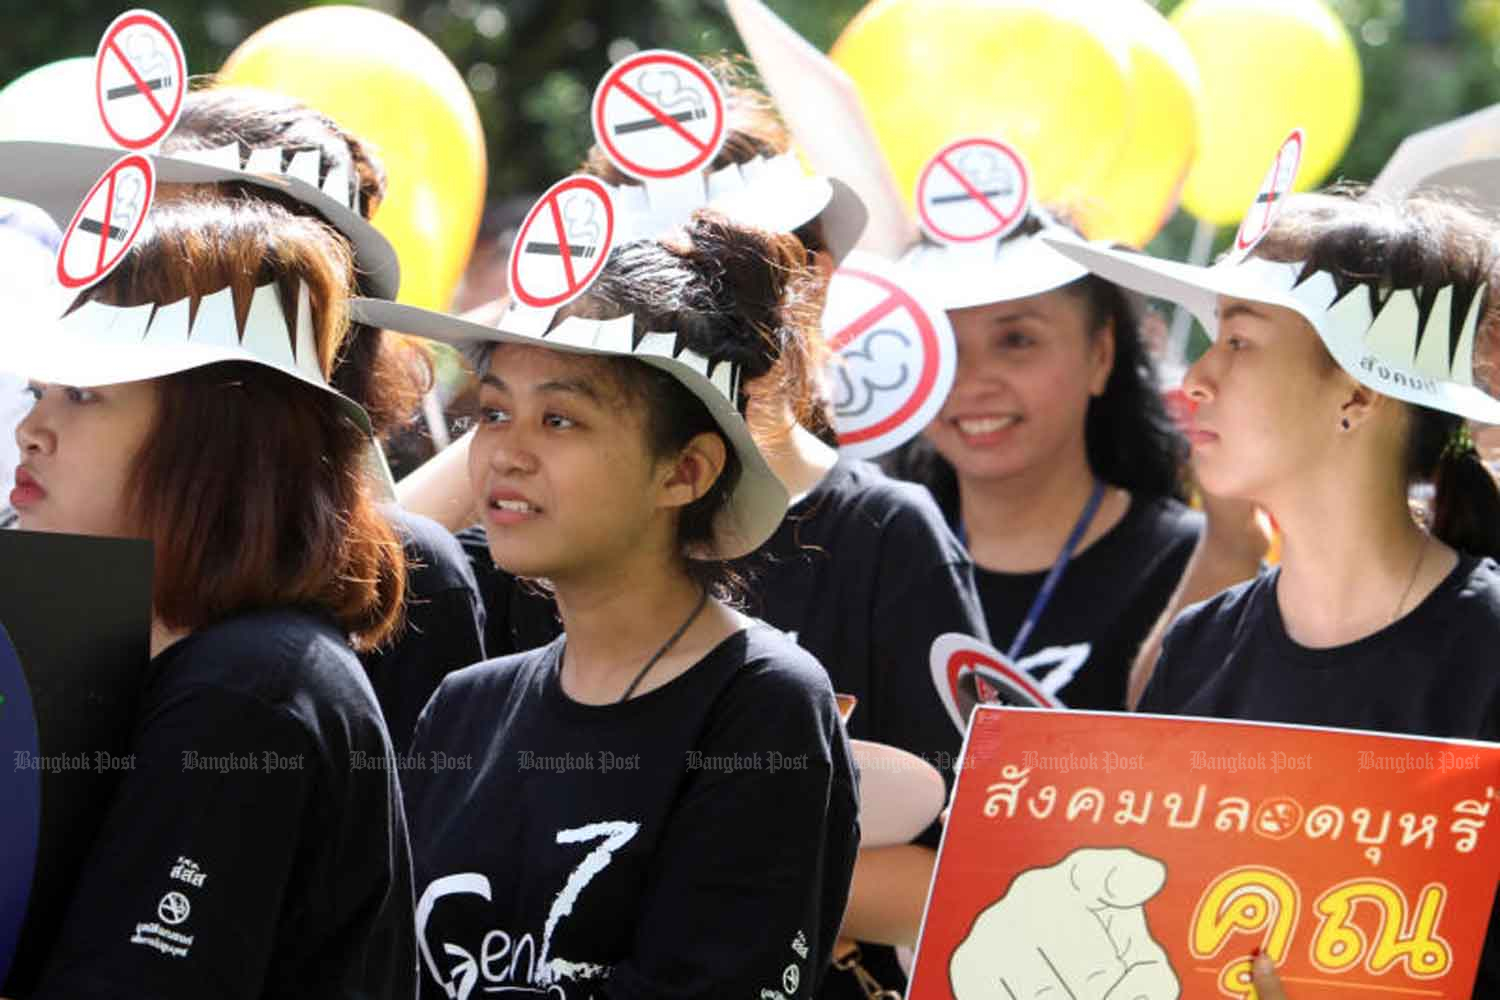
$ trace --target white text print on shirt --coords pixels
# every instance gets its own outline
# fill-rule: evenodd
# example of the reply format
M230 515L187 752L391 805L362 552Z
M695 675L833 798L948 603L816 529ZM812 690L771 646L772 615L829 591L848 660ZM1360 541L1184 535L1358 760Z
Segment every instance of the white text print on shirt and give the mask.
M468 1000L476 985L482 983L484 993L570 1000L562 983L607 978L609 967L550 956L551 941L560 921L572 913L583 888L611 862L615 853L638 834L640 823L627 821L605 821L556 832L558 845L584 844L599 841L572 871L552 903L539 944L533 932L514 933L496 928L486 933L476 947L466 948L451 942L441 942L442 963L436 958L426 929L438 902L453 895L475 895L490 902L492 890L487 876L472 871L435 878L426 888L418 901L415 913L420 953L427 971L453 1000Z

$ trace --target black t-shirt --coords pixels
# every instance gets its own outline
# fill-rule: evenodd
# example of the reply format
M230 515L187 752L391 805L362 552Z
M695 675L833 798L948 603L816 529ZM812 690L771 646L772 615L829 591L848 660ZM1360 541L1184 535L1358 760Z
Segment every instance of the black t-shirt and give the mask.
M244 615L194 632L152 660L126 772L69 907L68 917L35 999L147 998L410 998L416 986L411 864L392 747L369 684L343 637L325 619L290 609Z
M1204 524L1202 515L1169 498L1132 497L1127 512L1118 523L1086 549L1073 556L1016 665L1030 674L1037 684L1071 708L1119 711L1125 708L1128 675L1134 657L1175 590ZM1004 652L1015 637L1048 572L1004 573L976 567L975 575L993 643Z
M1159 662L1138 708L1145 712L1337 727L1413 735L1500 741L1500 568L1494 560L1462 556L1451 574L1409 614L1374 634L1344 646L1316 649L1299 645L1287 634L1276 598L1279 570L1272 570L1182 612L1167 632ZM1500 903L1496 900L1474 997L1500 997Z
M391 644L361 656L399 755L407 750L418 716L444 676L455 670L484 660L485 611L470 560L451 532L432 520L392 506L382 509L402 538L408 565L405 627Z
M844 911L858 838L857 797L852 762L827 679L810 657L772 629L756 624L729 637L684 674L623 704L592 706L574 702L562 690L558 673L565 641L461 670L445 679L420 720L405 781L417 877L417 928L423 996L536 995L554 1000L806 997L824 966Z
M889 744L919 755L938 769L950 785L962 738L936 694L929 669L929 649L937 635L956 632L988 639L970 561L925 488L890 478L870 463L841 458L823 479L791 508L775 534L754 554L736 562L735 569L746 582L747 612L788 633L824 666L835 690L859 699L847 726L850 737ZM489 640L508 650L530 649L552 640L561 629L551 599L493 566L482 527L458 533L475 566L489 611ZM883 985L900 989L906 981L891 948L864 946L864 964ZM864 1000L852 975L830 972L821 997ZM916 842L936 849L942 829L935 821Z

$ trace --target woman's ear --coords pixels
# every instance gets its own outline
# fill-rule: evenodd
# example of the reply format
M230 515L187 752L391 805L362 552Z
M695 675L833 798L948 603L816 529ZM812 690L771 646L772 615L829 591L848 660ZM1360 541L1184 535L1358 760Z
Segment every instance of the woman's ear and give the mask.
M727 448L724 438L719 433L703 432L694 436L682 449L667 470L661 489L662 506L680 508L685 507L705 495L712 487L724 469L727 459Z
M1379 412L1387 398L1349 377L1350 384L1346 397L1340 408L1340 430L1347 432L1356 429L1370 420Z
M1103 395L1113 369L1116 349L1114 318L1109 316L1093 333L1090 339L1090 395L1097 397Z

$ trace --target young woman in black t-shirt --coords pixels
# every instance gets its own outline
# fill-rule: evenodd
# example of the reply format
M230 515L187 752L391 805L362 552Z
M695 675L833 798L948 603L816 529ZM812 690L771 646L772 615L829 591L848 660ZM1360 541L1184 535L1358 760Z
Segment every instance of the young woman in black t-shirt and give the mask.
M244 160L276 150L278 165L285 170L290 158L316 151L326 197L309 185L224 180L213 186L176 184L164 186L163 197L266 198L300 214L313 214L332 225L354 252L358 284L363 293L395 298L397 273L394 252L369 222L386 194L386 172L376 152L323 114L293 99L255 89L215 87L187 93L180 118L163 143L163 155L177 158L233 147ZM472 566L452 533L430 519L404 510L394 502L380 505L403 542L408 568L405 626L382 645L360 653L398 752L406 750L418 715L443 675L484 658L484 612ZM368 412L373 431L383 446L409 425L433 379L432 363L422 343L354 322L331 372L331 383ZM343 191L336 190L339 177L347 182Z
M815 660L780 633L742 615L724 600L731 577L725 562L758 548L782 520L788 496L756 448L737 407L742 370L787 321L782 308L806 274L798 242L702 214L676 239L630 243L616 250L583 296L530 328L504 313L498 330L396 307L385 310L384 325L415 332L492 341L480 366L479 426L469 451L470 477L496 565L517 577L547 581L565 632L547 646L461 670L444 680L419 721L405 786L417 871L417 925L423 996L445 997L479 988L565 998L711 998L801 993L820 978L844 909L858 836L855 776L831 686Z
M1051 222L1036 209L984 259L924 241L902 259L908 274L948 310L958 344L958 373L945 404L922 436L885 461L897 474L927 485L968 546L992 641L1043 689L1071 708L1123 709L1131 660L1172 593L1202 529L1202 518L1180 503L1186 446L1167 415L1141 331L1138 307L1124 291L1050 249L1039 235ZM1071 557L1043 603L1044 582L1070 544Z
M372 648L400 623L405 569L398 540L376 511L364 470L371 441L363 410L327 386L326 372L344 337L354 266L346 248L320 224L264 202L202 201L157 204L118 269L82 294L73 313L9 330L0 357L32 379L33 407L16 431L22 459L13 496L23 529L148 538L155 545L152 657L135 720L128 766L79 880L34 998L410 997L415 977L410 859L391 745L372 692L350 645Z
M1247 260L1204 269L1082 248L1063 249L1110 278L1185 302L1217 334L1213 347L1190 369L1184 386L1198 404L1191 436L1198 475L1209 490L1262 504L1276 519L1284 536L1280 567L1182 613L1169 630L1140 710L1500 741L1500 565L1500 493L1474 448L1464 421L1500 422L1500 403L1477 388L1498 311L1492 291L1499 276L1490 226L1462 209L1424 196L1398 202L1336 194L1294 197ZM1500 927L1493 919L1476 997L1500 993ZM1418 524L1408 507L1408 486L1420 480L1436 486L1431 523Z

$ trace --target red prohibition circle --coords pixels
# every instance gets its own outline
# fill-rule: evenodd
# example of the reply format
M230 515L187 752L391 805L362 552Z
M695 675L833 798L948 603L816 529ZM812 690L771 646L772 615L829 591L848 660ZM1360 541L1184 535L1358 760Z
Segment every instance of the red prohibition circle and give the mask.
M1022 694L1033 699L1036 706L1051 707L1057 705L1056 700L1047 695L1018 669L990 657L976 650L959 649L949 657L946 671L950 690L956 703L958 699L958 680L965 669L973 671L982 666L993 670L1011 684Z
M149 158L140 154L129 154L116 161L101 177L84 197L66 229L56 257L56 273L60 284L69 289L78 289L92 285L110 272L123 256L141 230L154 197L155 183L154 169ZM79 276L68 273L66 269L67 251L72 241L81 232L85 214L96 193L107 186L107 199L112 200L113 187L118 175L128 168L138 169L147 181L143 207L130 231L125 236L120 247L113 256L106 258L108 232L99 233L100 245L96 269L88 274ZM108 204L101 225L107 229L112 204Z
M577 297L591 284L603 267L613 245L615 222L613 202L603 184L593 177L575 176L559 181L546 191L530 210L512 245L508 272L511 291L520 302L535 309L559 306ZM564 246L559 252L559 263L565 270L565 291L556 295L535 295L526 289L520 279L519 266L526 238L540 214L545 210L551 214L561 242L565 242L558 199L564 194L575 189L582 189L595 195L604 205L606 231L594 261L581 278L571 272L571 259Z
M1301 128L1294 130L1279 148L1269 173L1271 187L1265 191L1257 191L1256 202L1266 195L1270 195L1270 202L1274 203L1290 195L1303 152L1304 138ZM1268 232L1276 214L1269 202L1258 232L1247 238L1244 229L1244 221L1236 235L1236 249L1242 251L1250 249ZM1276 184L1281 172L1282 159L1295 147L1296 158L1292 171L1292 181L1284 191L1276 191Z
M1029 202L1029 172L1020 154L1003 142L985 138L968 138L955 141L944 147L927 162L919 176L917 186L917 207L924 227L934 236L948 242L964 243L998 239L1020 222L1024 216ZM949 156L960 149L973 146L983 146L995 150L1014 165L1020 177L1021 191L1015 207L1008 213L1002 212L972 186L948 160ZM973 198L989 209L996 221L993 227L977 234L951 233L935 223L929 215L925 197L928 184L934 171L943 169L957 179Z
M912 393L896 411L871 426L840 435L840 442L845 445L856 444L877 438L899 427L925 404L937 380L939 369L939 344L936 330L917 301L897 285L877 274L853 269L845 271L847 275L869 282L887 294L887 302L895 303L890 309L903 308L913 317L921 341L923 365ZM841 339L842 334L836 334L830 343L830 347L836 354L853 338Z
M598 141L613 162L625 172L641 180L662 180L684 175L703 168L717 155L725 136L725 115L724 99L717 82L705 69L693 60L674 52L654 50L637 54L622 61L609 72L596 90L592 110L593 127ZM623 78L627 73L644 65L655 63L669 65L686 71L702 84L710 97L715 117L715 128L706 142L691 135L674 122L670 124L697 152L681 165L668 168L658 168L636 162L622 152L611 136L604 118L604 111L610 91L620 90L655 117L667 124L667 116L634 90Z
M97 49L95 59L95 90L96 104L104 127L113 140L124 148L135 150L149 148L165 137L175 124L181 109L186 89L186 68L182 46L167 21L148 11L132 11L118 17L106 31ZM106 108L103 75L106 57L112 55L123 64L139 92L149 100L161 121L160 126L145 137L124 136L117 130ZM118 37L126 28L144 26L161 36L172 55L177 73L173 89L174 97L169 108L163 108L116 42Z

